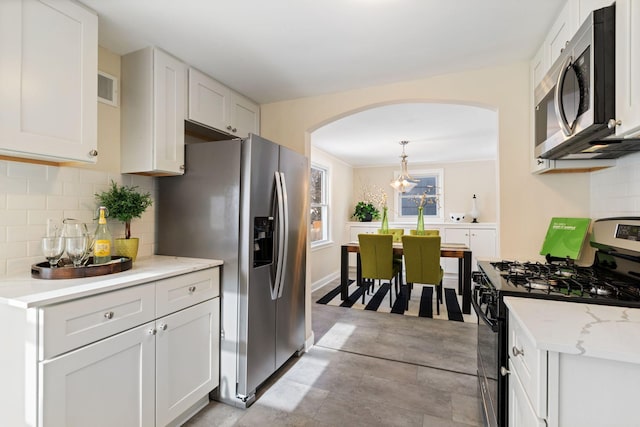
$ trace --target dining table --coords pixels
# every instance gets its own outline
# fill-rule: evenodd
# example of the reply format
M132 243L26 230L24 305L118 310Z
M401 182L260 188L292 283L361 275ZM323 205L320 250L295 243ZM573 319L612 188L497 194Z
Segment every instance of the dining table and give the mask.
M441 257L458 258L458 295L462 294L462 312L465 314L471 314L471 275L472 253L469 247L464 244L452 243L441 243ZM349 275L349 253L357 253L357 277L361 278L360 248L358 242L349 242L341 246L341 269L340 290L341 300L348 299ZM398 242L393 242L393 251L394 255L403 255L403 250L402 243Z

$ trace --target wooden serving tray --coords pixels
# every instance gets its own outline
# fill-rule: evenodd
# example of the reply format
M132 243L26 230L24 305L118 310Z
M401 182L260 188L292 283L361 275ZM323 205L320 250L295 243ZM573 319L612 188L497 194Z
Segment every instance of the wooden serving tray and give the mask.
M90 257L86 266L78 267L73 267L67 259L61 260L61 265L63 261L67 264L55 268L51 268L48 261L42 262L31 266L31 277L41 279L67 279L89 277L98 276L116 273L128 270L132 268L132 259L128 257L116 256L112 256L111 263L96 265L91 265L94 257ZM121 260L118 262L114 261Z

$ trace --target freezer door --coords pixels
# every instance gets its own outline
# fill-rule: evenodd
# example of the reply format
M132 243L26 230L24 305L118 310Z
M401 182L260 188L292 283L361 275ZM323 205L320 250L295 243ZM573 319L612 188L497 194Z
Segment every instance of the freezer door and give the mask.
M286 266L276 305L276 368L278 368L305 345L305 294L307 231L307 208L309 167L307 159L300 154L284 147L280 147L280 157L279 168L286 193L288 214L287 259L283 264Z
M242 155L241 204L240 248L240 280L239 331L238 374L237 394L242 397L250 396L260 384L266 380L275 370L276 303L272 298L272 290L274 285L276 257L263 256L270 251L277 254L277 249L268 249L261 246L275 240L268 238L269 234L277 235L277 219L275 215L275 174L278 164L278 145L252 135L243 142Z

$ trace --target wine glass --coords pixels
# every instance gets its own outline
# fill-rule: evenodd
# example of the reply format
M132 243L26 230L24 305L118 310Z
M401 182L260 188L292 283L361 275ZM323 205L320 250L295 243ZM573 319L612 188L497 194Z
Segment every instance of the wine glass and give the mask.
M51 268L57 267L57 265L60 260L61 259L65 249L65 242L63 237L58 235L48 236L42 238L41 245L42 250L45 257L49 262Z
M66 245L66 251L69 258L72 262L74 267L80 267L81 265L87 249L87 235L81 235L79 236L75 236L65 237Z

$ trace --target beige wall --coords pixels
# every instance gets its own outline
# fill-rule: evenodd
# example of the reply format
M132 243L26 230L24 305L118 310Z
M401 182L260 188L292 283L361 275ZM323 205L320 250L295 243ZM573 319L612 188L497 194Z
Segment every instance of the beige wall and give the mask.
M536 259L551 216L589 216L589 174L558 174L538 176L530 174L530 120L529 68L527 63L523 62L492 68L484 69L333 94L261 105L261 131L264 136L305 153L309 154L309 133L321 126L342 117L375 105L410 102L444 102L465 103L491 108L498 113L499 146L497 178L499 187L497 221L499 225L501 257L525 259Z
M98 101L98 156L96 164L89 164L73 162L64 163L64 165L100 171L109 172L120 175L120 106L115 107ZM118 55L102 47L99 47L98 56L98 69L117 78L119 85L120 79L121 57Z
M469 162L420 164L422 163L409 163L409 172L418 170L437 169L442 169L444 186L440 191L443 195L441 208L443 213L443 220L447 220L450 212L461 212L468 213L472 206L472 197L476 193L480 215L479 222L497 223L497 186L496 161L492 160ZM394 192L389 183L397 174L400 166L396 167L371 167L354 169L354 183L351 204L351 209L345 221L350 221L353 208L358 201L362 199L364 192L363 187L374 186L383 190L387 195L389 210L389 221L396 220L397 209L394 204Z
M328 168L329 184L329 198L330 208L329 215L330 243L311 249L309 259L310 278L309 282L314 289L323 285L337 277L336 273L339 269L340 261L339 247L346 239L346 218L350 216L352 208L351 197L353 178L353 170L349 165L322 151L311 147L311 163Z

